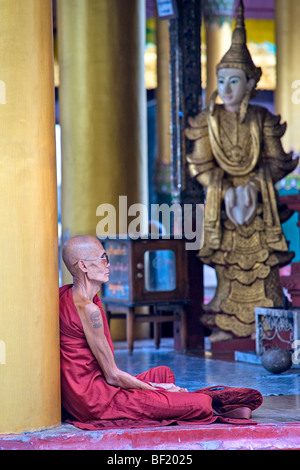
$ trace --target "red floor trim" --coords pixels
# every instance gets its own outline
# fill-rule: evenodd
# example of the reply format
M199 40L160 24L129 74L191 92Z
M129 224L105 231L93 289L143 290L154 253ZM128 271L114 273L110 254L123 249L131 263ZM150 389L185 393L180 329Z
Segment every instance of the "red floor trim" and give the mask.
M221 424L214 424L206 426L176 426L156 428L96 431L91 432L78 430L63 432L53 430L17 435L0 435L0 450L7 450L132 450L248 450L275 450L300 449L300 424L279 423L277 424L259 424L255 426L233 426Z

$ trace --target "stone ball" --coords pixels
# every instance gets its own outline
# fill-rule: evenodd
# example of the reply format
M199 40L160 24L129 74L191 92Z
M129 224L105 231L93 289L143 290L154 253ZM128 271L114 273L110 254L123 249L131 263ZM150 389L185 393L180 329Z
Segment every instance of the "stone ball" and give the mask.
M275 374L279 374L289 369L292 365L292 359L291 354L289 351L278 348L274 348L268 350L264 352L261 358L261 363L266 370Z

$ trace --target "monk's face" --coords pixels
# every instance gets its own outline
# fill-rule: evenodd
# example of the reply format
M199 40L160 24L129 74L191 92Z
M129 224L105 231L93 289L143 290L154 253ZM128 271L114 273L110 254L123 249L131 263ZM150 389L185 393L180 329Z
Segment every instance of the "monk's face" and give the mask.
M230 111L239 111L240 106L243 99L247 91L251 89L252 82L248 81L248 80L244 71L239 69L231 68L225 68L218 71L217 80L218 78L218 92L220 97L224 104L226 109Z
M101 243L98 240L94 245L93 249L90 253L87 259L85 259L85 266L86 264L88 278L92 281L98 281L96 282L106 283L109 279L109 268L110 264L105 255L106 255L105 251Z

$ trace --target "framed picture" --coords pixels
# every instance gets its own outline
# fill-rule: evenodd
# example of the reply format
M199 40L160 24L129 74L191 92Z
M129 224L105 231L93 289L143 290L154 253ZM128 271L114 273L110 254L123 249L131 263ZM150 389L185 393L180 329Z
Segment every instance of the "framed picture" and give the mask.
M156 0L157 6L158 15L159 19L163 20L166 19L170 19L177 18L178 16L178 12L176 2L176 0Z

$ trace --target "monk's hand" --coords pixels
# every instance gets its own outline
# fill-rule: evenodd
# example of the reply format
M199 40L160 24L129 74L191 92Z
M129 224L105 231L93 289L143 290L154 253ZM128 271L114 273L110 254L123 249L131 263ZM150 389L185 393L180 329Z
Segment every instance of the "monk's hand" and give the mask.
M187 392L189 391L185 388L184 388L174 385L175 386L171 388L167 391L174 392Z
M167 391L174 392L185 392L189 391L185 388L179 387L172 383L150 383L151 385L157 389L163 389Z

